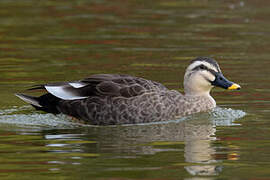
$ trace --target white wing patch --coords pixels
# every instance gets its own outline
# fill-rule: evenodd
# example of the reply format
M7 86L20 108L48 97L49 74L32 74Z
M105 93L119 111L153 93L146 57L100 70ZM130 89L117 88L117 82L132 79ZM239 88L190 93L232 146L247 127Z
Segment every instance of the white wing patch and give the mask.
M78 82L72 82L68 83L68 84L75 88L79 88L83 87L87 85L86 83Z
M70 100L83 99L88 97L86 96L79 96L77 92L76 94L76 88L75 88L72 86L66 86L68 85L62 86L51 86L45 85L46 90L53 95L61 99L66 100Z

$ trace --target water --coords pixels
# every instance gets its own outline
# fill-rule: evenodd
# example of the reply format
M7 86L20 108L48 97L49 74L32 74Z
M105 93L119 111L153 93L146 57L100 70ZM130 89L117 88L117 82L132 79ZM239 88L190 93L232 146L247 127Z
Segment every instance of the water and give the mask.
M270 177L270 124L269 120L270 110L269 45L270 39L269 7L270 2L249 0L237 1L230 0L222 1L203 0L199 1L187 0L131 1L92 1L80 0L69 2L63 1L1 0L0 5L0 89L1 96L0 109L0 179L28 179L32 178L49 179L201 179L266 179ZM65 116L56 116L35 111L12 94L23 91L31 85L57 81L74 80L98 73L117 73L134 75L161 82L170 88L183 91L182 82L185 68L190 60L198 56L210 56L217 59L226 77L242 85L242 90L231 92L215 88L212 93L219 107L212 112L198 114L162 123L100 127L87 125L76 122Z

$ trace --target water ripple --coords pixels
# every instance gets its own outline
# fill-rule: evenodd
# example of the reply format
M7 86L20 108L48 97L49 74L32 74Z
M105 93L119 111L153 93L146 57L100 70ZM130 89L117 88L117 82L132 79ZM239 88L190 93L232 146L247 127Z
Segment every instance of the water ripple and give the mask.
M19 108L13 107L15 108L5 109L0 111L0 123L21 126L27 126L33 128L59 128L63 129L68 128L73 128L85 126L91 126L72 121L72 119L65 115L58 115L39 113L38 112L26 114L20 112L25 111L30 111L31 106L23 106ZM200 113L181 118L175 120L171 120L159 122L136 124L140 125L165 124L173 122L175 123L188 120L199 120L204 119L209 120L216 126L226 126L239 125L233 122L243 117L247 114L241 110L236 110L229 108L223 108L217 107L212 111L208 113ZM135 124L122 125L125 126L132 126Z

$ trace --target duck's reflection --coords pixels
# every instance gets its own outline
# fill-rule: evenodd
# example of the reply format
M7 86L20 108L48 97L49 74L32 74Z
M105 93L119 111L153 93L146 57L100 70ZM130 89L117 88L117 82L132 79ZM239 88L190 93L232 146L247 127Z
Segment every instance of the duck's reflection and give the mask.
M208 122L204 122L194 124L191 120L185 127L185 131L187 131L190 133L184 138L185 144L185 149L184 151L185 161L189 163L193 163L194 165L190 165L185 166L185 168L190 174L195 175L217 175L221 168L218 167L218 166L211 164L216 162L214 158L213 159L213 154L215 154L215 150L214 149L211 145L211 141L215 139L215 131L216 131L215 127L212 123Z
M211 142L215 139L215 133L216 129L212 122L209 118L204 118L202 119L190 119L177 122L173 122L162 124L156 124L124 126L109 127L95 128L94 133L92 128L91 132L98 136L101 150L106 153L114 151L113 153L122 154L128 153L131 154L154 154L163 151L184 151L185 164L185 168L191 175L215 175L219 173L222 168L218 167L215 158L215 149L211 146ZM183 143L183 149L179 148L170 148L170 146L163 148L158 148L161 146L154 146L152 142L160 142Z

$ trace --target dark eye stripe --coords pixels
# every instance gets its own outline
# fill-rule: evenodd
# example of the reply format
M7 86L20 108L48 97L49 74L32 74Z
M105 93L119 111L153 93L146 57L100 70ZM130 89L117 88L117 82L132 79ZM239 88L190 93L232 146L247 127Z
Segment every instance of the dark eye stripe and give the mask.
M209 68L208 68L204 65L200 64L202 65L199 65L193 68L192 71L197 70L201 70L199 69L204 70L209 70Z
M193 68L192 71L199 70L205 70L209 72L213 75L215 76L217 72L211 69L210 69L207 67L201 64L202 65L199 65Z
M195 62L206 62L212 65L216 68L219 73L221 73L218 63L215 61L215 59L207 57L199 57L191 61L191 64Z

